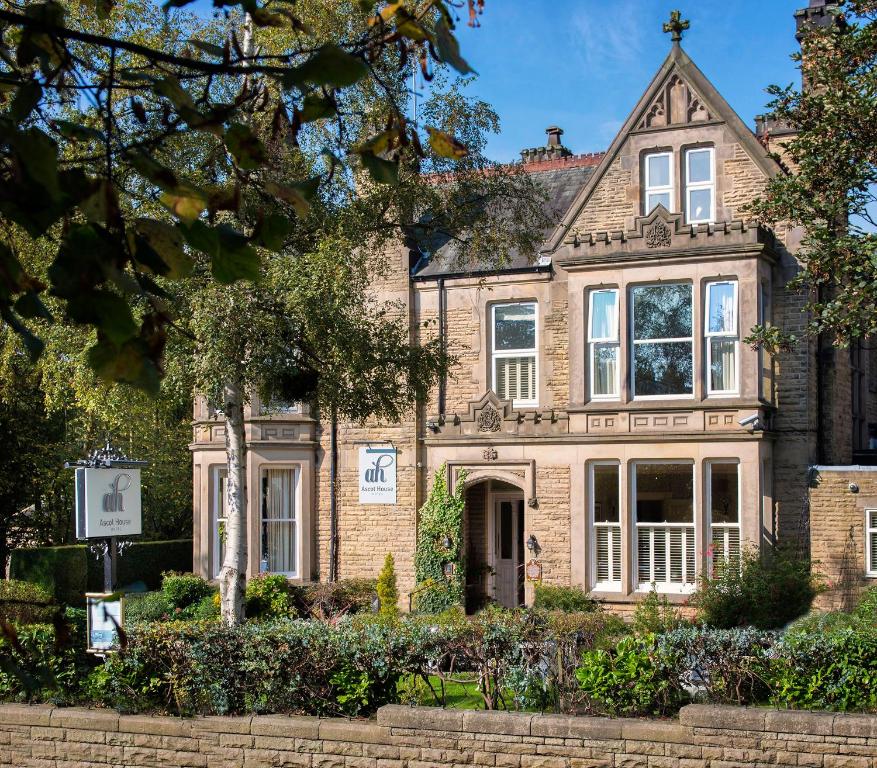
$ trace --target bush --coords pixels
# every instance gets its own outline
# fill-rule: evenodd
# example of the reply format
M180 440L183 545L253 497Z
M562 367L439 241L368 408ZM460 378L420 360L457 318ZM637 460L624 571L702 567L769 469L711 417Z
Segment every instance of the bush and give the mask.
M10 578L40 585L59 603L69 605L84 605L85 600L84 595L87 590L87 547L82 545L13 550L10 557Z
M771 680L774 702L788 707L844 711L877 709L877 630L872 626L866 629L845 628L829 633L789 633L778 641L772 655Z
M166 621L171 619L175 610L163 591L141 593L129 593L125 595L125 625L145 622Z
M535 586L533 608L551 611L560 611L574 613L595 611L599 609L599 603L580 587L576 586L567 586L547 585L539 583Z
M810 559L795 551L787 548L775 548L760 555L757 550L750 550L742 555L739 569L727 567L713 577L703 576L698 593L691 600L697 608L699 619L710 626L721 628L752 626L761 629L781 628L808 611L818 591L818 585L812 573Z
M614 716L667 715L675 713L686 699L679 683L678 671L672 664L668 665L664 656L659 650L655 635L644 637L625 637L611 650L597 649L585 652L576 674L581 690L586 695L591 712Z
M669 601L666 595L660 595L654 585L649 593L641 600L637 604L634 611L632 625L635 634L644 635L659 634L672 631L685 623L677 610Z
M62 623L57 627L40 623L17 627L12 638L0 631L0 701L54 702L64 704L74 703L80 691L80 682L85 676L87 661L84 652L85 645L84 636L76 633L72 627Z
M55 602L50 592L38 584L9 579L11 580L0 580L0 621L14 623L22 625L27 624L51 623L59 611L59 607Z
M280 574L261 574L247 582L245 596L245 609L247 618L273 619L288 617L292 614L294 607L289 583L286 577Z
M177 539L157 541L135 541L128 543L118 560L117 583L122 589L141 584L148 590L160 589L163 572L191 572L193 568L193 539ZM99 590L103 587L102 564L101 559L95 559L100 573Z
M395 618L399 616L397 582L394 567L394 561L392 553L387 553L384 565L378 577L376 585L376 591L380 605L380 614L385 617L391 618Z
M304 588L301 592L301 601L304 614L323 619L334 618L348 614L354 614L371 611L376 595L376 580L364 578L350 578L331 583L315 583Z
M198 603L207 596L212 595L214 589L204 578L192 573L181 573L167 572L162 575L162 585L161 590L173 609L185 610Z

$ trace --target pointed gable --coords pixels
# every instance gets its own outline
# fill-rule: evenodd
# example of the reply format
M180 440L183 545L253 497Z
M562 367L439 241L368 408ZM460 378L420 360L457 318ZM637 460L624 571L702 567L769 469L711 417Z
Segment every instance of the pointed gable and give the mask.
M716 147L716 196L717 220L741 219L744 215L743 208L780 169L752 132L678 44L674 44L668 56L608 149L601 163L577 196L546 243L543 253L552 253L563 243L588 233L626 231L633 227L636 218L644 214L642 200L641 158L645 152L677 149L699 143ZM677 177L682 173L676 158Z

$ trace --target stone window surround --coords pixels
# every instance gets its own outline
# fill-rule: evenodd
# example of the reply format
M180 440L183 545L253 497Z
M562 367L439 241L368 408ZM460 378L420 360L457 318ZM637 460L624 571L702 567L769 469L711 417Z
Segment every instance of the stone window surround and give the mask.
M639 208L642 216L647 216L650 212L647 208L646 165L649 156L669 154L671 158L671 167L670 188L672 213L684 213L685 222L689 223L687 200L688 196L687 183L687 154L690 150L711 149L712 179L712 214L711 221L721 221L717 207L719 201L718 186L719 170L717 160L716 141L695 141L673 145L658 145L639 150Z
M486 347L489 351L489 368L487 381L491 390L495 388L496 365L495 367L496 351L494 347L495 325L495 311L497 307L520 305L532 305L534 309L534 328L535 345L532 350L514 350L523 356L532 354L535 358L534 374L535 386L535 399L531 401L517 401L512 404L517 409L539 408L542 391L540 379L541 372L540 359L541 346L540 337L542 330L542 324L540 320L540 302L535 298L515 298L517 299L491 301L487 304L485 325L488 335L488 343ZM505 357L510 355L501 355Z
M584 289L584 306L585 346L587 350L584 359L587 402L593 402L598 404L666 401L709 401L738 396L741 390L741 378L744 368L738 339L736 359L736 391L709 393L708 388L708 351L704 333L707 292L709 284L720 282L735 282L736 315L738 335L743 324L740 299L740 277L735 273L699 277L696 281L669 278L660 282L641 280L609 284L587 285ZM633 345L632 332L633 326L631 289L638 286L676 283L687 282L692 285L692 340L694 364L693 389L692 395L634 396L632 375ZM619 336L618 375L621 387L618 397L592 395L593 363L587 336L589 327L591 296L594 291L613 289L618 291ZM761 378L759 371L753 371L753 380ZM694 290L695 285L701 290Z
M493 392L494 378L493 338L494 334L493 320L495 307L513 304L534 304L536 312L536 346L535 350L536 364L535 368L536 398L534 403L523 404L515 409L522 410L537 409L545 404L546 396L546 388L543 380L544 332L544 323L543 318L546 311L544 304L548 297L532 291L532 286L522 286L519 294L517 282L508 282L494 287L492 296L484 302L480 313L484 355L486 388ZM496 289L498 288L504 289L501 294Z
M757 545L769 532L761 529L768 521L761 521L764 492L760 455L741 459L732 449L725 454L719 446L713 445L703 451L692 451L680 446L677 455L670 449L661 453L659 459L652 459L646 449L631 455L613 457L611 449L587 460L578 473L578 487L574 483L571 501L574 509L578 506L578 524L573 520L573 537L584 536L583 548L573 542L574 571L573 582L578 583L598 598L616 602L632 600L647 591L638 588L636 569L636 533L633 509L634 467L637 463L667 463L692 464L694 476L695 585L708 566L707 553L710 540L709 513L709 465L713 463L734 463L738 464L740 545L742 550L748 545ZM621 524L621 583L618 590L596 589L594 573L590 475L592 465L614 463L619 466L619 517ZM683 601L692 591L662 591L672 601Z

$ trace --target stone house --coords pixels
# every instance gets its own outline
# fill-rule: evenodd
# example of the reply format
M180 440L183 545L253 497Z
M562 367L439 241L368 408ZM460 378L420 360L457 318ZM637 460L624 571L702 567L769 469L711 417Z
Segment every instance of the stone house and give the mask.
M394 554L403 603L414 587L413 561L418 515L434 473L444 467L450 487L465 483L465 550L469 567L467 601L471 609L489 598L511 606L531 601L533 582L580 585L620 612L653 587L681 603L694 590L699 575L751 548L778 542L810 543L829 577L854 590L877 574L877 472L852 464L867 461L877 425L877 356L860 344L846 351L812 339L774 358L742 341L755 324L776 324L792 332L805 326L804 299L783 289L796 270L800 233L783 226L771 231L748 220L745 207L774 175L786 172L769 154L780 150L784 131L761 120L752 132L680 46L682 25L676 17L665 28L674 36L669 54L606 152L574 156L563 146L561 129L548 128L548 146L522 151L523 167L546 188L557 220L538 253L517 254L501 269L475 264L460 266L444 248L427 255L400 248L376 290L407 308L414 343L438 332L457 362L452 374L403 423L358 425L321 423L303 406L273 407L252 399L247 412L251 574L271 570L301 581L376 575L388 550ZM224 479L223 425L200 398L195 405L193 454L195 567L210 578L219 571ZM810 8L795 13L797 24L828 22L824 0L811 0Z

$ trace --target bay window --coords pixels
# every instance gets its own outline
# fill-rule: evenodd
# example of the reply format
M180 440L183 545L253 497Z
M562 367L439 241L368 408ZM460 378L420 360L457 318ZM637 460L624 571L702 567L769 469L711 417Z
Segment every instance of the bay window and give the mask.
M618 462L598 462L590 465L589 488L591 535L591 582L595 590L616 591L621 590L621 559L622 555L621 542L619 466Z
M663 152L646 155L644 159L644 170L645 198L644 215L648 215L659 203L669 211L673 211L673 199L674 193L672 152Z
M619 396L619 356L618 289L596 289L590 292L588 334L590 369L590 389L591 397L597 399L604 398L613 399Z
M706 464L707 506L709 532L709 568L712 575L718 575L728 568L739 568L741 551L740 510L740 491L739 466L737 462L713 461Z
M686 217L687 223L712 223L715 218L715 195L714 152L713 148L698 148L685 151L685 177Z
M865 511L865 546L866 568L866 577L877 578L877 509L869 509Z
M537 405L537 314L535 302L495 305L492 309L493 322L492 347L493 373L493 390L501 400L511 400L514 407Z
M691 592L695 584L694 465L689 463L651 462L638 462L633 465L633 493L635 517L637 582L639 590L649 590L653 584L659 592Z
M632 319L632 390L635 397L660 397L693 395L693 350L692 285L681 283L635 287L631 289Z
M298 576L298 521L297 498L298 472L297 468L269 468L262 471L262 494L260 532L260 572L280 573L289 576Z
M706 284L705 336L707 383L708 394L732 394L737 392L738 320L737 281L717 281Z

